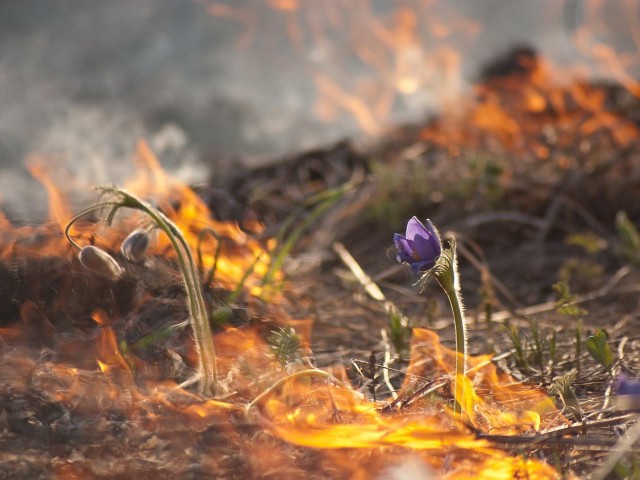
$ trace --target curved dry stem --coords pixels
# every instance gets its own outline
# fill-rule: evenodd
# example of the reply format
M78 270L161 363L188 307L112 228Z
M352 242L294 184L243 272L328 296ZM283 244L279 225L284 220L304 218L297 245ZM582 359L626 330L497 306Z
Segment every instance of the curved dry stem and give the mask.
M211 393L214 397L217 393L217 370L215 354L215 347L212 339L208 316L199 282L199 276L190 247L178 227L167 217L163 213L138 199L124 190L114 188L114 192L120 194L129 203L134 202L136 208L143 211L149 215L159 228L165 232L178 256L178 261L187 293L189 311L199 360L198 371L200 376L199 385L199 391L203 394Z
M82 248L78 243L73 240L69 232L70 228L82 217L94 212L102 210L107 206L111 205L116 208L119 204L115 202L108 202L106 203L101 203L93 205L84 209L72 217L67 224L64 233L67 239L73 247L79 250Z
M316 376L325 378L348 390L349 388L346 384L328 372L318 369L308 369L293 373L285 377L280 379L260 393L258 396L245 407L245 413L248 414L251 409L282 386L290 381L307 376Z

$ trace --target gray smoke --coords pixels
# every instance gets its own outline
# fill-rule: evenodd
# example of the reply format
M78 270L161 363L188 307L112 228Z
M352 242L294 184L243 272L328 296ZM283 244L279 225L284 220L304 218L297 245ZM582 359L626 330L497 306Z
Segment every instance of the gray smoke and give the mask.
M323 2L299 2L308 10L300 19L302 44L294 47L286 36L286 15L266 8L261 0L214 1L130 0L89 1L83 0L1 0L0 5L0 185L2 208L22 217L44 198L24 169L26 156L36 153L54 166L65 165L82 181L91 184L118 181L129 173L135 142L142 137L150 140L165 166L190 180L204 180L216 159L239 157L255 162L348 137L357 138L361 130L350 112L337 109L331 122L324 122L316 116L316 86L310 71L323 72L354 88L367 69L353 51L359 13L341 13L351 18L351 25L335 26L322 44L312 42L308 21L326 14ZM572 61L578 55L570 37L583 18L582 2L510 0L455 0L424 8L429 2L409 1L419 16L419 30L438 17L455 32L459 12L483 26L477 36L451 35L444 41L422 36L422 44L406 52L419 65L446 41L465 53L462 69L464 76L458 85L437 68L419 73L428 79L416 93L397 98L388 121L393 124L419 120L440 106L446 91L454 99L476 76L484 62L518 44L528 44L554 61ZM246 25L228 17L210 15L206 9L214 3L245 9L262 6L260 16L253 18L256 35L246 40ZM371 0L372 14L387 20L397 2ZM625 22L625 14L610 0L602 22ZM610 32L626 30L613 24Z

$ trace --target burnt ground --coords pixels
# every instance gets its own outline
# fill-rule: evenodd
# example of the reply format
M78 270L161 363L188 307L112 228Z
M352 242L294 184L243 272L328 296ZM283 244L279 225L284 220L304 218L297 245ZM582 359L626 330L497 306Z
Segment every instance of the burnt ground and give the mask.
M290 293L295 314L315 317L312 347L318 365L351 364L365 365L373 358L383 367L385 349L390 349L380 330L390 331L384 304L369 297L331 245L342 242L361 267L413 324L433 329L452 347L453 333L447 301L434 281L420 291L404 267L393 262L392 233L404 233L404 224L412 215L431 219L445 236L454 235L458 241L463 294L468 309L470 351L475 354L494 352L498 365L518 379L551 388L558 377L573 373L572 389L581 405L581 417L566 415L579 427L575 435L549 441L561 472L582 475L594 471L629 425L628 412L617 410L612 394L613 378L622 373L636 379L640 371L639 265L637 228L640 221L640 170L638 100L613 85L581 86L587 91L604 95L604 109L618 119L610 126L618 132L631 129L628 143L607 127L582 135L580 129L594 117L575 104L562 113L549 106L541 112L518 113L518 94L514 88L501 105L520 122L525 134L511 143L495 132L482 131L461 118L453 133L442 118L417 127L400 129L370 151L356 152L347 142L282 161L275 166L257 170L233 184L235 190L245 194L257 215L275 230L292 206L316 192L351 181L358 185L325 218L313 224L287 268L295 286ZM584 342L600 329L606 331L614 362L609 372L588 353ZM487 69L483 86L490 90L506 76L523 80L528 70L516 70L503 59ZM380 369L359 379L363 393L385 397ZM609 479L637 475L637 451L634 446ZM390 367L403 371L404 360L394 355ZM514 451L529 448L515 440ZM559 407L564 407L561 397L554 396ZM392 370L392 380L403 375Z
M313 218L284 265L287 278L283 311L293 318L314 318L310 361L320 367L344 365L351 380L366 395L385 400L389 390L380 379L383 368L391 367L390 384L399 386L408 362L400 341L395 348L380 332L390 334L384 304L368 296L333 247L340 242L414 326L430 327L451 347L453 331L445 298L432 282L421 293L403 266L394 262L391 239L412 215L433 220L445 238L454 234L459 244L460 270L469 323L469 346L472 354L494 353L497 366L519 380L549 388L559 376L574 372L571 388L579 401L581 412L564 411L572 426L561 434L540 437L534 447L527 436L493 439L513 454L542 457L565 475L585 475L603 462L632 421L630 413L617 409L611 393L612 379L623 372L634 379L640 371L639 303L640 283L640 240L633 225L640 225L640 153L638 135L622 136L618 133L638 127L637 102L617 87L605 86L606 109L615 121L584 131L580 129L596 115L575 104L569 112L547 110L518 114L528 129L545 133L509 143L500 135L463 122L452 132L442 119L392 132L381 144L359 152L347 142L288 158L225 180L222 190L201 186L198 192L220 219L261 219L267 226L267 235L277 235L294 210L298 226ZM56 399L55 390L67 386L70 377L51 371L51 360L70 363L99 333L90 315L98 307L120 321L113 325L117 340L131 345L160 326L157 319L180 320L186 315L180 286L165 261L156 259L150 272L138 272L115 287L84 272L78 264L58 257L34 259L21 257L19 247L0 267L3 355L1 432L2 468L14 478L167 478L171 477L268 478L279 475L303 479L311 471L318 478L349 478L349 470L308 449L286 446L233 410L204 426L179 409L202 403L196 394L175 394L165 403L139 406L131 413L135 398L108 398L109 382L81 362L72 380L82 387L72 401ZM164 338L139 356L151 366L141 375L183 378L186 366L177 359L187 355L188 332L182 331ZM236 325L259 324L265 337L278 326L269 305L243 297L233 306L229 321ZM584 341L598 329L606 329L614 360L610 373L588 354ZM315 202L303 203L317 194L347 184L352 185L323 215L313 219ZM636 467L633 447L610 478L622 478ZM140 301L142 289L150 298L132 313L132 306ZM272 452L268 471L259 450ZM175 415L181 421L162 424L165 415ZM376 360L361 376L352 365L366 366ZM373 469L385 459L368 457ZM208 291L210 300L226 292ZM564 400L553 397L561 409ZM61 302L59 292L69 293Z

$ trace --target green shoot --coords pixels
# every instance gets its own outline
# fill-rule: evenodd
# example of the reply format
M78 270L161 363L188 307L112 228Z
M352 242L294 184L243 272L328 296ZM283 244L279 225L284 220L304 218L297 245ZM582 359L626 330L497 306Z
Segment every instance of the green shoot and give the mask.
M302 350L299 337L295 329L290 326L286 326L271 332L267 340L274 356L280 363L283 368L296 363L301 363L302 354Z
M202 254L202 243L207 235L213 236L217 243L214 257L213 264L205 276L203 282L205 286L211 285L216 271L218 260L221 252L222 242L220 237L214 229L208 227L207 228L203 228L198 237L197 251L198 265L201 271L204 267L203 257Z
M575 296L571 293L569 285L566 281L559 281L552 286L557 295L556 306L556 310L558 313L574 317L581 317L589 313L587 310L575 304Z
M407 352L409 348L409 344L411 337L411 328L410 321L396 309L388 309L389 331L389 338L397 353L401 356Z
M514 353L517 366L522 370L526 371L530 370L528 362L528 357L525 352L525 346L521 338L520 331L513 325L506 323L504 327L509 337L514 349Z
M323 214L342 198L344 194L351 186L348 184L343 186L321 192L309 198L299 207L291 213L283 223L275 239L278 246L275 252L272 252L272 260L262 282L263 286L273 285L276 274L280 271L284 261L307 229ZM308 215L293 228L294 223L306 209L312 207Z
M608 343L608 335L605 330L599 329L592 336L588 337L585 343L587 350L593 359L607 370L610 375L613 375L612 369L613 365L613 355L610 347Z
M583 413L580 404L576 395L572 388L572 384L575 379L575 373L571 372L556 378L550 388L550 390L557 394L560 398L567 412L573 416L578 421L582 421L583 417Z
M577 374L579 376L581 368L582 343L582 336L583 326L582 319L578 319L576 326L575 345L575 358Z
M640 233L624 211L620 211L616 214L615 223L616 228L621 244L621 255L634 264L640 264Z

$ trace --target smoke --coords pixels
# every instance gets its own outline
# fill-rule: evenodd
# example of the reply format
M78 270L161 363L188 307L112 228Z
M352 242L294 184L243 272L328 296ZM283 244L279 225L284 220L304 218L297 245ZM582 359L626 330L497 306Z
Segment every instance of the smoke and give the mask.
M26 171L25 158L36 153L55 166L66 165L80 181L89 184L120 181L130 167L136 141L143 137L159 148L158 155L164 167L195 180L205 180L210 166L238 155L254 164L282 154L362 135L363 125L380 134L390 125L420 120L446 103L451 105L476 78L483 65L513 45L530 45L551 61L572 62L578 55L574 39L584 22L596 17L582 2L475 0L440 1L414 0L399 3L382 0L334 3L343 9L331 12L332 2L299 1L302 12L279 11L261 0L201 0L197 1L151 0L91 2L80 0L23 0L0 3L0 183L4 208L25 215L41 197ZM634 2L598 2L597 37L630 45L620 25L633 16L619 5L638 10ZM387 48L387 58L369 60L367 56ZM358 102L346 103L345 96L358 96ZM399 31L403 22L414 36ZM225 8L234 15L219 14ZM416 16L413 24L407 12Z

